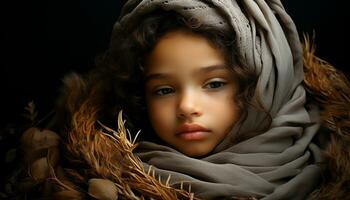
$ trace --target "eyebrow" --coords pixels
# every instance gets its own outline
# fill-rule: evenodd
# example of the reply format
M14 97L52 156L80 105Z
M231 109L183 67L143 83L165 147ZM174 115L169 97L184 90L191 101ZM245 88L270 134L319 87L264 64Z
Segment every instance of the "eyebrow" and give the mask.
M228 69L226 65L220 64L216 65L213 65L200 68L196 73L200 74L204 74L209 73L213 71L222 70L226 70ZM167 73L151 73L153 74L146 75L144 80L147 82L151 80L157 79L160 80L164 79L169 78L170 74L169 76Z
M169 77L170 76L164 73L153 73L155 74L150 74L146 76L144 80L145 82L146 83L151 80L155 80L156 79L160 80L165 79Z
M213 71L222 70L226 70L228 69L226 65L220 64L218 65L213 65L201 68L198 71L198 73L208 73Z

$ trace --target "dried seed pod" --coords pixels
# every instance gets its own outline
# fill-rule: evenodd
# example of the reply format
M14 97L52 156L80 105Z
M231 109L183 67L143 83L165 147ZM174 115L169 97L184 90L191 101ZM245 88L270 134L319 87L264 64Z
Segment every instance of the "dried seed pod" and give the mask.
M55 168L55 165L56 167L59 161L60 152L58 148L56 147L51 147L49 148L48 149L47 158L50 165L51 166Z
M51 147L56 146L58 146L60 139L60 138L57 133L54 132L46 129L42 130L39 129L35 127L31 127L24 132L21 138L21 142L23 146L34 151L39 149Z
M42 157L34 162L33 163L30 168L30 173L34 180L42 180L46 179L49 175L49 170L48 161L46 157Z
M58 146L60 141L60 137L54 132L49 130L41 130L35 127L31 127L24 132L21 138L21 140L22 148L24 152L24 158L26 163L31 163L44 156L47 156L47 150L45 149L52 147L56 147Z
M118 198L118 190L114 183L112 181L105 179L90 179L88 183L89 184L88 191L89 195L97 199L102 200L117 200Z

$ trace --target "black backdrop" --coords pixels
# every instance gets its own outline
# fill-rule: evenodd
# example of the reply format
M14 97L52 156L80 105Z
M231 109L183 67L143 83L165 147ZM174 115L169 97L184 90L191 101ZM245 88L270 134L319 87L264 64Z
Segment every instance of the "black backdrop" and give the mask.
M54 100L57 96L63 75L71 71L82 72L86 71L92 67L94 62L94 56L107 48L112 25L117 18L123 1L119 0L102 0L98 1L88 0L81 1L73 0L38 0L36 1L2 1L0 10L1 50L1 78L0 82L1 92L0 102L1 126L19 119L25 105L32 100L36 103L40 115L46 114L53 106ZM285 7L296 23L300 33L306 32L312 34L313 30L316 32L317 54L344 71L349 73L346 60L348 55L347 47L349 31L345 30L349 19L344 1L320 0L283 0Z

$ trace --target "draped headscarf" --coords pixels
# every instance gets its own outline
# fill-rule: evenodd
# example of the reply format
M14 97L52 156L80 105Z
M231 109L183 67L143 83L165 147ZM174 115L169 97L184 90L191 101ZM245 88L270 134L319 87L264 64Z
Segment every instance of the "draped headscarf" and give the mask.
M259 75L253 102L260 102L267 111L271 114L272 122L268 130L261 132L262 128L267 125L266 114L251 107L247 108L247 118L237 123L226 137L214 150L211 154L201 158L191 158L170 147L146 141L140 142L136 153L144 163L145 167L153 166L157 175L161 176L164 181L171 174L171 185L176 188L183 182L190 184L195 196L206 199L218 199L239 196L252 196L266 200L279 199L305 199L310 192L315 189L319 181L321 170L317 163L322 160L320 150L312 141L320 126L319 109L313 105L306 105L306 92L302 85L303 75L302 50L295 25L279 0L141 0L129 0L124 6L120 17L114 27L114 34L123 29L136 26L142 20L144 15L159 9L176 11L186 18L196 18L201 22L222 29L231 29L235 35L238 54L248 66L254 69ZM238 143L233 141L236 134L244 135L246 139Z

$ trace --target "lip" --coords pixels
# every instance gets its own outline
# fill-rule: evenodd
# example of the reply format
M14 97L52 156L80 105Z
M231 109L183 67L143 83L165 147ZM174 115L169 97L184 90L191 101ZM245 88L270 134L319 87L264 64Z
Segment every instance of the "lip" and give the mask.
M181 138L185 140L201 140L205 139L210 131L210 130L207 129L197 124L188 124L188 123L180 126L178 130L176 135Z

